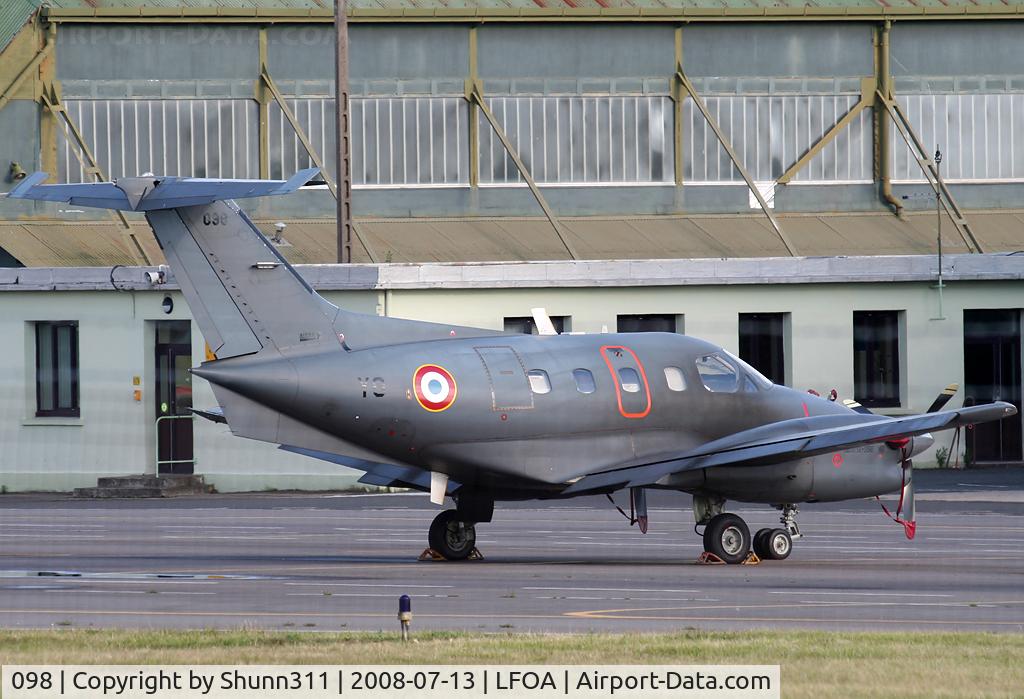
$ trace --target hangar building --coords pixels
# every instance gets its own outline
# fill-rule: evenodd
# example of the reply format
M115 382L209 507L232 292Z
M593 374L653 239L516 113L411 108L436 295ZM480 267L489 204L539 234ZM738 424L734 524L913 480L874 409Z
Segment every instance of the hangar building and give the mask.
M544 305L566 331L662 330L700 335L748 357L779 382L852 396L892 414L921 411L950 380L963 384L955 401L1021 400L1021 334L1024 167L1024 44L1019 39L1022 9L1001 3L840 0L762 4L736 1L507 0L501 3L384 0L350 5L351 197L355 224L350 266L301 268L335 303L373 312L529 331L529 308ZM47 170L58 181L87 181L142 174L277 179L318 161L334 174L333 27L327 0L209 0L187 3L99 0L13 0L0 11L0 164L8 190L22 171ZM184 372L204 350L173 283L151 288L142 274L164 260L142 220L0 199L0 382L0 486L13 489L91 486L100 475L194 469L222 489L337 486L353 482L353 475L226 436L223 428L182 418L189 402L213 401L207 387ZM252 204L249 212L292 262L317 266L337 261L333 193L327 187ZM1020 417L968 439L967 457L974 462L1021 462ZM937 238L941 238L944 288L937 287Z

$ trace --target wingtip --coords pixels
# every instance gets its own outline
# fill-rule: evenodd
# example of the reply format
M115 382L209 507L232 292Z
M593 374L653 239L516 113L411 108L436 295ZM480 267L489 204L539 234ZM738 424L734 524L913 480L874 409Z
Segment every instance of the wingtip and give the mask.
M312 167L297 172L291 177L278 189L278 193L290 193L297 190L306 184L321 172L319 167Z
M7 195L8 198L18 199L23 198L25 194L35 186L44 182L49 178L49 173L42 171L36 171L17 184Z

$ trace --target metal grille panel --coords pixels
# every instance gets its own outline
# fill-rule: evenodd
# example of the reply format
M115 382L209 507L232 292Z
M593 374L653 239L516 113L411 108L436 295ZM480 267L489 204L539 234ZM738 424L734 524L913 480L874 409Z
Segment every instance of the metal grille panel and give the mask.
M776 180L811 147L860 100L857 95L827 95L765 96L719 96L705 98L707 106L753 179L764 182ZM870 110L864 110L794 177L795 182L823 183L834 182L870 182L872 178L872 126ZM683 103L684 179L688 182L735 182L743 180L691 98Z
M468 108L464 99L455 97L407 98L357 98L350 101L350 119L352 142L352 184L357 187L467 185L469 177L468 156ZM324 156L326 168L335 172L334 99L289 99L289 105L315 148ZM311 164L308 156L279 107L274 102L270 111L271 176L284 177Z
M628 184L673 182L674 178L672 147L673 115L671 99L662 96L574 97L506 97L488 99L487 103L536 182L548 184ZM522 181L517 169L484 115L480 113L480 180L482 184L508 184Z
M943 178L948 181L1024 181L1024 94L1006 93L1002 94L929 94L900 96L899 101L915 131L930 156L937 144L943 155L941 170ZM898 181L925 182L924 177L914 155L894 127L892 133L893 178Z
M130 177L149 172L162 175L237 178L257 178L259 172L258 159L257 108L253 100L193 100L68 100L65 104L69 117L76 122L102 170L109 178ZM88 180L62 130L58 129L58 176L62 182L82 182Z

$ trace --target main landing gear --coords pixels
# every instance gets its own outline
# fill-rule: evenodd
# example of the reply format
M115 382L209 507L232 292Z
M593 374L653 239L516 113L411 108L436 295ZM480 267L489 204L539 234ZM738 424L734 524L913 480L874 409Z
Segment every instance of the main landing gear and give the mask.
M445 510L435 517L429 528L428 538L429 546L446 560L464 560L470 557L475 548L476 536L474 523L463 521L456 510Z
M739 564L749 559L751 551L760 559L785 560L792 552L793 540L801 536L796 521L797 507L793 505L778 506L782 513L780 520L784 528L761 528L752 538L748 526L738 515L722 512L725 500L694 496L694 513L698 526L704 524L703 541L705 552L728 564Z
M429 549L421 556L421 560L439 560L458 561L472 559L477 560L483 557L476 548L476 535L475 524L483 522L491 522L493 517L494 500L472 492L465 492L456 497L456 509L446 510L437 515L430 526L428 534Z

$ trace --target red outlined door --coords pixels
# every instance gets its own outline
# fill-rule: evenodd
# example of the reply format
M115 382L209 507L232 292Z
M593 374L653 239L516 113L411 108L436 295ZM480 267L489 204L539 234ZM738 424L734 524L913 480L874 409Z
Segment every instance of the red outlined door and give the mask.
M612 376L619 412L624 418L637 419L645 418L651 411L651 396L645 369L635 353L629 347L614 345L600 347L601 354Z

